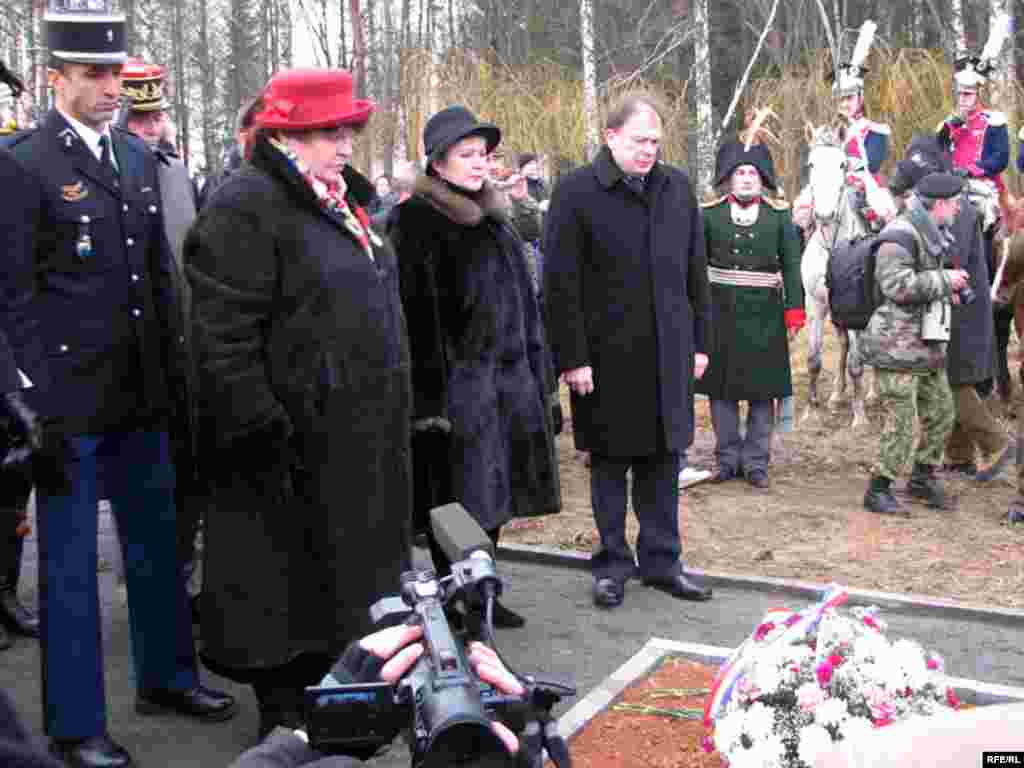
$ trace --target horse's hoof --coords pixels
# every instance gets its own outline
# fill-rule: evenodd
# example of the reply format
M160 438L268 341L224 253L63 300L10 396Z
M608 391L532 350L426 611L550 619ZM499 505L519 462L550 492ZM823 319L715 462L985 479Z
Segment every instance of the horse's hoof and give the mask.
M821 411L819 407L813 406L808 406L805 410L799 422L798 426L815 426L821 424Z
M832 393L827 402L827 405L830 410L837 410L839 406L843 403L844 397L837 391Z

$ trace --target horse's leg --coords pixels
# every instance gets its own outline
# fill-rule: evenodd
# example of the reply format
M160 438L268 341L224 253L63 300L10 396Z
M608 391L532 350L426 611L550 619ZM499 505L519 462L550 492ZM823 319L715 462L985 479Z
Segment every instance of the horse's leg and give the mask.
M822 353L824 330L826 319L825 305L817 296L812 295L812 312L809 337L807 362L809 381L809 398L803 421L807 420L818 413L820 402L818 383L822 368Z
M852 388L853 392L852 403L853 418L852 429L856 431L867 427L868 423L865 410L863 395L863 383L864 367L860 347L860 341L858 332L849 331L849 353L848 368L852 382Z
M840 345L837 373L832 394L829 399L828 404L830 409L835 410L841 402L845 399L847 383L846 377L850 352L850 344L849 333L839 326L833 325Z

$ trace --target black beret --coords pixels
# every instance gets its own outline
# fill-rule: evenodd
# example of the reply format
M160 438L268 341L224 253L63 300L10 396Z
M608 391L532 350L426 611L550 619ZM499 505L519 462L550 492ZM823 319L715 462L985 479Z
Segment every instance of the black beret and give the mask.
M915 190L922 196L935 199L949 199L959 194L963 186L963 180L958 176L944 172L935 172L924 176L917 184Z
M952 171L952 165L935 136L927 134L917 134L913 138L904 158L896 163L896 172L889 180L890 191L894 194L900 195L916 185L924 177L932 173Z

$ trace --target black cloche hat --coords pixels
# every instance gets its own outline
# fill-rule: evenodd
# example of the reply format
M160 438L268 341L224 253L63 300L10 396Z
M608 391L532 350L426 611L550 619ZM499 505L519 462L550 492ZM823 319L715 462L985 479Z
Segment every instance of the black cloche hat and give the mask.
M501 140L501 132L496 126L480 122L465 106L455 105L444 109L433 115L426 123L423 136L426 155L431 159L437 159L449 148L457 142L469 136L478 135L485 139L488 153L492 152Z

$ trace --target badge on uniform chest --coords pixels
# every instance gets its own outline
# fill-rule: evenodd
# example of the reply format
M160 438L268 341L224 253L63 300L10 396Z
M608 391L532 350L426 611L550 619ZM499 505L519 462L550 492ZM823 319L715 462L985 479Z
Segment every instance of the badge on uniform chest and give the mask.
M78 231L78 236L76 242L76 254L80 260L85 261L89 259L93 254L93 243L91 229L91 220L89 216L84 215L79 218Z

